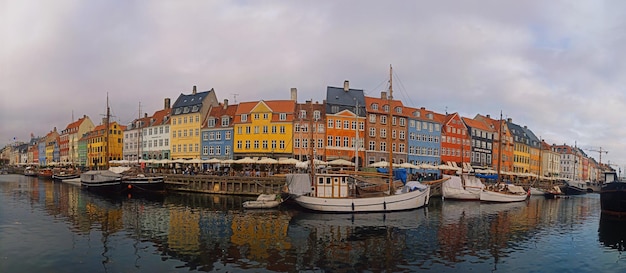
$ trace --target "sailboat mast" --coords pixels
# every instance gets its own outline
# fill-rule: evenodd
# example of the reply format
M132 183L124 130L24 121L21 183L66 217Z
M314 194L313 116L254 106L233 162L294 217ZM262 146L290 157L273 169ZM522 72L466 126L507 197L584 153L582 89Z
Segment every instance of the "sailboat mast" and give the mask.
M108 91L107 94L107 110L105 120L105 139L106 143L105 148L105 159L104 157L105 162L104 163L105 169L108 169L109 165L109 145L110 141L109 136L110 112L109 102Z
M358 116L359 118L358 111L358 101L356 97L355 98L355 102L356 100L355 107L355 141L354 145L355 147L355 173L358 172L359 158L359 133Z
M388 151L389 169L388 167L389 173L389 188L391 194L391 188L393 184L393 168L392 164L393 159L392 142L392 113L393 109L392 104L393 95L392 80L392 67L390 64L389 77L389 93L387 97L389 107L388 116L388 124L387 141L388 145L387 146Z
M142 146L142 140L141 142L142 137L141 120L140 122L141 116L141 103L139 102L138 118L136 126L137 126L138 133L137 140L137 164L140 165L140 156L141 154L140 149Z
M314 146L313 125L313 106L312 99L310 100L311 108L311 113L310 117L311 118L307 117L309 120L309 126L310 138L309 142L313 145L309 145L310 149L310 173L311 181L312 185L315 185L315 168L314 159L315 161L314 154Z
M503 124L502 113L501 111L499 123L498 138L499 143L497 144L499 145L498 149L497 176L497 183L501 183L501 174L502 154L502 146L503 142L502 137L502 132Z

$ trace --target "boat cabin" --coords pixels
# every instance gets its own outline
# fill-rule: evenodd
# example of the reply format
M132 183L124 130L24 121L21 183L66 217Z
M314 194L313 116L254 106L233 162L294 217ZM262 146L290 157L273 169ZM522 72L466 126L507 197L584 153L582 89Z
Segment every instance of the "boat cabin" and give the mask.
M350 192L353 187L351 183L348 183L349 175L345 174L315 174L315 183L316 184L312 185L313 189L312 195L316 197L325 197L329 198L338 197L346 197L350 196Z

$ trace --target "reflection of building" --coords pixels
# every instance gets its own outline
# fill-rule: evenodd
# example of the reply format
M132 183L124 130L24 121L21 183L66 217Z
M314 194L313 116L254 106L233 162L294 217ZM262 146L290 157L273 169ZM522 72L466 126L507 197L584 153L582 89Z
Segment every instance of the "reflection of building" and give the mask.
M233 217L231 226L232 232L231 243L238 246L249 246L249 254L248 258L252 259L265 260L269 257L272 250L277 251L291 248L289 240L286 240L287 236L287 231L291 217L283 213L278 214L271 212L267 213L252 213L238 214Z
M194 212L189 208L182 209L170 210L168 240L167 242L170 249L180 254L197 254L199 250L199 237L200 233L199 222L199 216L198 212Z

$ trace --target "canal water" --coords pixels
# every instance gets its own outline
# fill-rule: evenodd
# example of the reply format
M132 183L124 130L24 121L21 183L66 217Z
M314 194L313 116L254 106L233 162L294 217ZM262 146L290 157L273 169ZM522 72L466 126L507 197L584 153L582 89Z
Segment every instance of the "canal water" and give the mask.
M302 211L292 204L274 210L252 211L243 209L240 203L253 198L247 197L175 193L149 198L121 197L109 198L83 191L78 186L16 175L0 175L0 272L188 272L193 271L216 272L626 272L626 257L623 252L626 224L601 217L598 194L551 200L535 196L526 202L506 204L486 204L478 202L458 202L436 199L426 208L406 212L363 214L321 214Z

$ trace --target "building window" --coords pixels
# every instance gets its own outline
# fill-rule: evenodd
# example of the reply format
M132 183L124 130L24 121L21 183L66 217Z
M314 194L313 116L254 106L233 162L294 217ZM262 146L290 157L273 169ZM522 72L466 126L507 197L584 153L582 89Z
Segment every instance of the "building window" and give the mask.
M241 121L243 122L247 122L247 114L242 114L241 117Z
M281 121L285 121L287 118L287 114L285 113L280 113L279 116L279 120Z
M229 126L229 117L222 117L221 125L222 127L226 127Z

